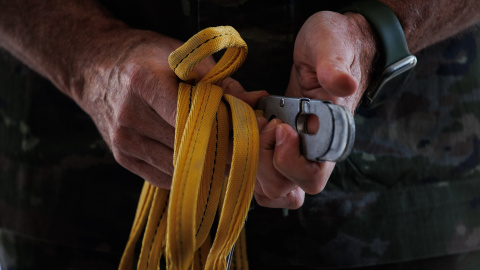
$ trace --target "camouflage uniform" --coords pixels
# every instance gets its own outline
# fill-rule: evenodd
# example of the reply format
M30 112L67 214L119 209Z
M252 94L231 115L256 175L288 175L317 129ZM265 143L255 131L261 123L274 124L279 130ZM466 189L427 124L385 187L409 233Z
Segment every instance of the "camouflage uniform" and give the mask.
M0 264L3 269L107 269L104 265L109 262L117 264L129 232L142 182L141 180L116 164L106 145L102 140L91 119L70 100L46 81L19 63L4 52L0 52L0 237Z
M480 126L480 79L475 75L480 73L479 46L480 30L473 29L418 53L419 64L411 81L392 96L381 106L373 110L358 110L356 117L357 136L354 152L346 161L338 164L324 191L316 196L308 196L303 207L284 216L281 210L258 208L250 213L247 225L249 237L249 256L251 263L261 269L267 265L314 268L340 268L387 264L443 256L440 260L419 260L419 265L437 264L448 269L455 269L451 263L438 263L452 260L466 268L473 257L480 266L480 255L474 252L480 248L480 213L478 208L480 185L480 154L479 150ZM200 1L200 28L226 23L237 28L249 46L249 56L244 66L234 75L249 89L264 89L281 94L289 77L293 35L313 10L334 9L339 6L321 7L313 1L276 1L276 5L267 8L260 3L252 1ZM250 10L242 16L235 15L238 10ZM467 253L459 257L445 255Z
M480 30L472 29L418 53L419 64L411 81L388 99L385 104L373 110L359 110L355 118L357 131L355 149L347 160L338 164L324 191L316 196L307 196L304 207L294 211L257 207L251 211L247 224L249 260L252 269L333 269L379 265L372 269L477 269L480 263L480 79L477 75L480 71ZM142 180L117 165L88 116L50 84L4 53L0 53L0 263L3 269L112 269L116 267L128 235ZM249 46L249 56L245 64L234 76L248 89L267 89L270 93L282 94L288 81L295 33L309 15L318 10L338 8L342 3L324 4L319 1L239 1L219 0L175 1L164 17L155 10L156 1L105 1L105 5L118 17L134 27L150 29L184 39L203 27L230 24L238 30ZM171 29L170 25L178 25L181 30Z

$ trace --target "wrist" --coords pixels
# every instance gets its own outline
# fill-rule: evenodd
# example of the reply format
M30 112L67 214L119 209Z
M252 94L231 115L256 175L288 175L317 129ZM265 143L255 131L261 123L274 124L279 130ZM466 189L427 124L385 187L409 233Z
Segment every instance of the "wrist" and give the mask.
M345 12L354 12L363 15L365 19L369 22L378 39L378 47L377 49L380 53L379 57L375 64L375 68L366 91L363 96L361 103L363 107L369 108L377 106L381 103L404 83L408 78L416 64L416 57L409 52L405 37L404 31L396 15L389 6L377 0L359 0L342 9Z
M112 24L108 27L106 26L92 28L95 30L87 33L76 33L72 40L73 45L67 53L70 57L71 62L66 64L64 77L57 86L64 92L81 105L85 97L85 91L90 87L93 82L101 77L105 78L109 78L115 63L126 57L125 47L134 47L136 42L136 36L130 33L132 30L121 24Z
M359 13L348 12L343 14L347 17L351 24L352 28L351 32L352 36L356 37L356 53L359 57L360 69L361 74L359 84L354 98L355 98L353 105L355 109L361 100L364 93L370 82L371 78L375 72L375 68L379 58L379 42L373 29L368 21Z

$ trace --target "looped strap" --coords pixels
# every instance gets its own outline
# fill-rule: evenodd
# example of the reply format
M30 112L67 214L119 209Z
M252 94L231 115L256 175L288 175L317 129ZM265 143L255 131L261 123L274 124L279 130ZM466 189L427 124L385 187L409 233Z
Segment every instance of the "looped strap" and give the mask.
M119 269L132 269L135 247L141 233L145 230L137 268L142 269L157 269L163 255L168 269L225 269L227 265L227 256L235 245L233 269L248 269L246 258L245 237L243 225L247 215L253 193L258 161L259 137L256 118L252 108L242 101L230 95L224 94L222 89L215 84L232 74L246 60L247 46L236 30L228 26L208 28L198 33L170 55L168 64L183 81L198 79L193 69L202 60L214 53L226 48L224 55L211 71L195 85L180 82L178 93L176 128L173 164L175 168L170 192L153 186L145 182L130 236ZM233 151L229 174L225 177L230 131L228 126L233 126ZM210 236L215 219L218 223L213 241Z
M227 49L221 59L207 75L200 80L214 84L231 75L239 68L246 58L248 51L247 45L236 30L232 27L228 26L218 26L220 27L208 28L201 31L188 40L181 48L171 53L169 57L169 65L179 78L186 81L199 79L193 70L196 65L209 56L223 49Z

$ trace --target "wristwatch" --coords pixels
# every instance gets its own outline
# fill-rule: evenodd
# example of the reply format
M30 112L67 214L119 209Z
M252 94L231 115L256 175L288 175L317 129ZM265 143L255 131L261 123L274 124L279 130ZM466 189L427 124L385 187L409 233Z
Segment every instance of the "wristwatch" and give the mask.
M407 79L413 70L417 62L416 57L409 52L404 33L401 24L393 11L386 5L380 1L372 0L361 0L354 2L340 11L341 13L352 12L358 13L364 16L367 21L369 22L377 36L380 47L380 56L376 65L370 82L361 100L361 106L371 108L381 104L384 99L395 90L399 88Z

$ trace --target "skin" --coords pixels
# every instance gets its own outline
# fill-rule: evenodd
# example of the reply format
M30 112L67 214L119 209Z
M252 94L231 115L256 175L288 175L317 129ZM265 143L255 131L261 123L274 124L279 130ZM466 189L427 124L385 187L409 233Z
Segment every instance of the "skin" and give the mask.
M121 165L159 187L170 188L173 171L172 162L178 79L168 66L167 59L170 52L180 46L182 42L157 33L133 29L113 18L94 1L26 0L9 1L0 0L0 45L33 69L50 80L64 93L70 97L92 118L116 159ZM351 13L341 14L323 11L314 14L306 21L298 34L293 55L294 63L286 95L330 100L337 104L346 105L353 113L367 85L377 56L376 36L362 15ZM254 196L260 205L270 207L299 208L303 203L305 193L317 194L324 188L335 165L331 162L319 163L307 161L299 152L299 136L291 127L275 119L268 123L266 119L259 117L260 140L260 159ZM396 1L385 1L398 16L403 26L411 52L415 52L427 46L454 34L478 21L480 2L475 0L453 1L414 0ZM246 92L237 81L227 77L221 84L225 91L242 99L253 107L261 96L267 95L265 91ZM204 74L215 64L210 58L197 67L197 74Z

